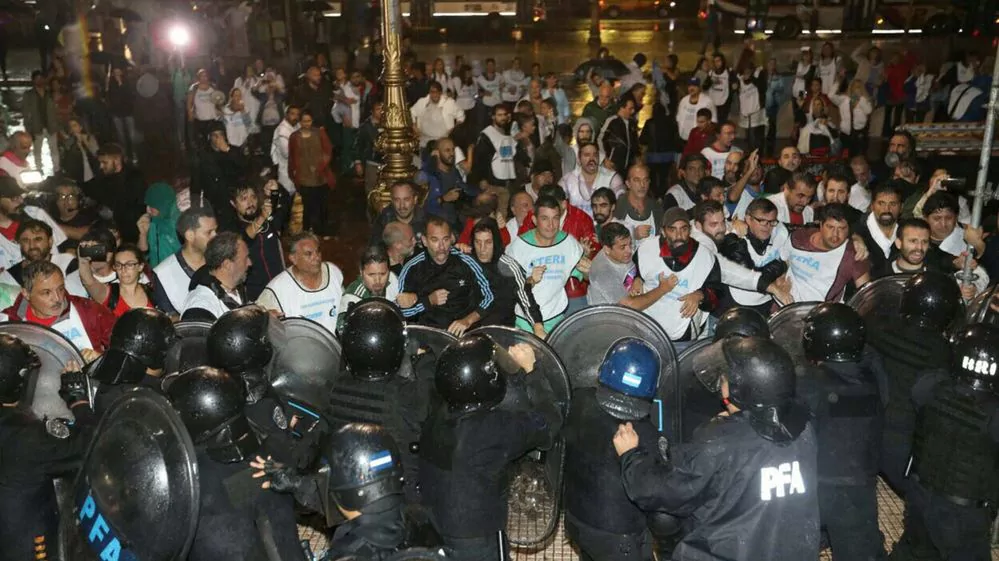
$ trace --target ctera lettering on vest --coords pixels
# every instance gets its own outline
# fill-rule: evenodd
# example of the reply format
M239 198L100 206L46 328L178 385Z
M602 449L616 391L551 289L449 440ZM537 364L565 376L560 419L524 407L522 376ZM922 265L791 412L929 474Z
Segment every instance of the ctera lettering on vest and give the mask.
M765 467L761 469L761 500L770 501L775 495L777 499L794 494L804 494L806 490L799 466L799 462L795 461L790 463L783 463L776 467Z
M90 547L99 557L100 561L136 561L135 555L127 549L123 548L121 542L114 534L103 515L98 511L96 503L89 491L79 509L79 522L86 536Z

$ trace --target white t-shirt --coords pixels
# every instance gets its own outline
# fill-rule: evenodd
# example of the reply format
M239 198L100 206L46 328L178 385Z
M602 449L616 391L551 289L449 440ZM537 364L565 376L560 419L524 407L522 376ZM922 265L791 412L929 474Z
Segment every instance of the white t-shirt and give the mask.
M321 287L315 291L305 288L288 268L270 281L257 299L257 304L269 310L275 310L287 317L303 317L321 324L333 334L336 329L337 315L340 311L343 288L343 274L335 264L325 262L321 271Z
M725 163L728 155L733 152L742 152L742 149L735 146L731 146L729 151L723 152L716 151L713 147L709 145L702 149L701 154L709 161L711 175L718 179L724 179L724 173Z

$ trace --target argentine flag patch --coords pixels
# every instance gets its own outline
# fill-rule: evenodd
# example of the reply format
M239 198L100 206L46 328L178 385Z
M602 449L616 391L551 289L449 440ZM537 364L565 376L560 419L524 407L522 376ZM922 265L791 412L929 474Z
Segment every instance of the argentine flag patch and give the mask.
M634 374L628 373L624 373L622 377L622 383L628 386L633 388L637 388L641 385L642 381L641 377Z
M368 465L370 470L376 472L393 467L393 461L390 451L385 450L374 454L368 458Z

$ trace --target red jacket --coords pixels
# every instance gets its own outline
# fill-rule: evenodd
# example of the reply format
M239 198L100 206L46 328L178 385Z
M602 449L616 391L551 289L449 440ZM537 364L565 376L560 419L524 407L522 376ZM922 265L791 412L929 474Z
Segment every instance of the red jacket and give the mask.
M312 130L319 133L321 148L321 160L317 172L319 176L323 178L329 188L335 187L336 181L331 165L333 148L330 140L325 130L321 127L317 127ZM297 186L299 182L298 178L300 166L307 164L300 161L299 145L301 138L301 131L296 131L289 137L289 176Z
M888 86L888 103L895 104L899 104L904 102L906 98L904 87L904 83L909 76L912 68L916 63L915 54L909 53L897 64L887 64L885 67L885 80Z
M699 154L707 145L709 139L715 135L715 127L712 125L705 130L695 127L689 134L688 139L682 152L682 156L686 156L694 154Z
M589 241L591 251L585 256L591 258L601 249L596 236L592 218L582 210L571 205L567 205L566 217L561 229L574 237L580 242ZM566 284L565 288L569 298L585 297L587 293L588 281L582 281L572 276ZM527 216L517 232L519 236L535 228L532 211Z
M111 330L117 318L104 306L88 298L83 298L72 295L66 295L70 304L75 306L88 337L96 352L103 353L109 348ZM23 295L19 295L12 306L2 311L11 320L26 321L28 304ZM60 321L69 314L69 307L57 321Z
M474 219L470 218L466 220L463 230L459 236L458 243L465 244L471 246L472 244L472 233L476 223ZM501 239L505 247L510 244L510 235L505 225L500 225L499 228Z

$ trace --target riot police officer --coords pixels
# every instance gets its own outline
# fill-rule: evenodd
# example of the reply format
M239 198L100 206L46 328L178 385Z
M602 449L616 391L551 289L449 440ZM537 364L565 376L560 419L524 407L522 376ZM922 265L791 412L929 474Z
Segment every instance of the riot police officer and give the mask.
M245 401L243 384L224 371L209 367L199 367L166 379L165 388L167 396L186 427L195 445L198 463L201 505L196 534L188 559L192 561L206 561L260 559L305 560L304 552L299 544L294 512L294 500L291 496L262 490L251 477L250 461L259 452L260 442L244 413Z
M805 317L802 338L806 373L799 378L799 392L812 409L819 446L818 490L821 522L828 536L834 560L873 560L883 558L882 536L879 530L876 487L883 409L877 377L869 365L870 355L865 355L865 325L857 312L844 303L821 303Z
M625 490L636 505L646 511L665 511L688 519L689 530L675 550L672 559L817 559L819 552L818 498L815 491L817 444L807 408L795 401L795 370L789 355L775 343L765 339L732 337L713 344L695 367L698 375L713 390L720 391L727 410L698 429L690 443L682 445L672 456L672 470L660 464L648 450L639 446L640 438L630 422L620 426L613 443L620 457Z
M984 324L974 324L960 330L954 337L952 363L949 369L926 374L914 386L912 395L917 411L906 507L904 533L892 553L891 559L990 560L990 529L999 495L999 397L996 393L996 375L999 362L999 328Z
M404 517L403 474L402 457L394 440L383 427L371 424L357 423L342 426L323 441L323 453L329 468L319 477L303 477L272 462L258 458L251 466L262 470L253 477L270 476L263 486L279 492L292 492L300 504L325 515L328 521L334 518L334 510L347 521L335 529L325 559L340 559L357 557L374 561L381 561L406 545L407 529Z
M102 412L122 393L136 386L149 387L162 394L161 385L167 351L177 340L177 335L172 321L161 311L149 308L135 308L125 313L116 322L110 335L110 348L96 363L90 375L97 384L94 405L95 412Z
M445 403L432 414L420 441L420 471L423 501L428 507L433 521L444 542L446 555L459 561L490 561L507 558L507 542L503 531L508 515L506 475L513 461L533 449L547 449L553 444L562 422L562 413L555 401L550 383L543 374L534 372L535 350L526 344L513 345L507 352L484 334L471 334L448 346L438 359L434 386Z
M293 424L272 392L268 377L268 366L274 354L274 349L270 335L270 314L262 308L257 306L248 306L225 312L210 328L207 340L208 365L221 369L242 382L246 416L256 432L260 434L266 453L282 464L304 469L312 464L318 456L318 443L322 435L318 432L296 433Z
M753 308L745 307L732 307L719 317L715 330L713 340L718 341L733 336L770 338L771 334L767 320L762 314Z
M650 345L636 338L624 338L615 343L607 352L599 368L598 386L594 388L574 388L572 407L563 431L566 445L566 464L573 467L565 472L565 518L567 536L579 547L583 561L652 560L652 540L646 524L646 515L629 500L621 483L620 464L611 442L620 421L631 421L644 446L651 447L651 454L655 457L658 433L650 418L652 402L655 396L661 367L659 355Z
M35 558L41 552L51 558L59 558L58 541L59 514L52 479L57 476L72 473L74 462L81 458L88 442L89 429L91 419L85 380L77 365L69 365L73 372L65 376L60 394L77 419L73 427L58 419L40 419L33 414L28 406L20 403L26 394L26 382L41 366L40 359L31 347L12 335L0 334L0 522L0 561L21 561Z
M900 303L894 299L884 301L881 306L899 306L899 318L873 319L867 327L868 344L879 354L884 368L884 377L887 381L886 404L881 456L881 471L895 491L904 496L907 484L904 474L911 454L911 440L916 415L910 397L913 385L925 370L947 368L951 360L951 347L943 333L959 312L961 305L961 295L953 277L932 270L914 276L906 282Z
M406 495L410 502L418 502L417 488L419 463L415 453L423 424L429 415L434 359L433 352L421 352L415 349L415 342L408 341L403 318L398 308L386 299L374 298L357 304L349 311L341 333L344 371L334 380L331 395L329 416L334 426L360 422L383 425L401 447L403 456L402 464L406 472Z

